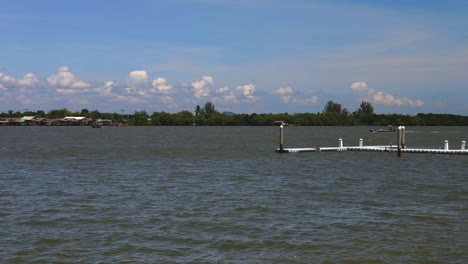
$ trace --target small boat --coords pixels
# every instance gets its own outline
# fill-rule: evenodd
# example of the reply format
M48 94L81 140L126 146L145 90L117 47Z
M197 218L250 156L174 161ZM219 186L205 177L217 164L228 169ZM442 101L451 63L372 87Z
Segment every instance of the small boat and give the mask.
M284 121L276 121L275 120L274 125L281 126L279 125L288 126L296 126L296 125L283 122Z
M103 126L101 124L97 122L93 122L91 126L93 127L91 128L100 128Z
M370 129L370 132L394 132L396 131L394 127L391 125L389 125L387 129L381 129L375 130L377 129Z

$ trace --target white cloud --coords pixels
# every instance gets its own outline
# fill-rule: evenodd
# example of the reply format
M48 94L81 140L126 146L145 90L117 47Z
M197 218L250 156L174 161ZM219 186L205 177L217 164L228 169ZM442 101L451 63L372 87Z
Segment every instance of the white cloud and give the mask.
M292 88L290 87L285 87L287 88L280 87L279 89L275 90L272 91L272 93L279 96L283 103L290 103L292 99L292 95L294 92Z
M166 104L174 104L173 98L170 96L162 96L160 99L160 101Z
M366 83L364 82L356 82L351 85L351 89L354 91L367 91L369 89Z
M317 104L318 102L318 97L316 96L312 96L308 98L299 99L295 98L293 100L294 103L304 105Z
M219 94L219 96L211 98L214 102L227 103L236 103L238 102L237 97L232 90L231 92L230 89L227 87L223 87L216 90L216 94Z
M421 100L412 100L405 97L396 97L390 94L386 94L380 91L377 91L373 88L369 88L365 82L356 82L351 85L351 89L354 91L367 91L369 98L365 98L364 100L367 100L373 103L386 105L387 106L410 106L414 107L423 106L425 103Z
M111 81L107 81L101 86L95 89L96 92L102 96L111 96L112 94L112 90L115 84L115 83Z
M78 91L71 89L69 89L57 88L56 91L57 92L61 94L67 95L71 95L76 93Z
M219 94L223 94L225 92L229 91L229 88L227 87L221 87L223 88L216 89L216 93Z
M272 91L273 94L280 95L286 95L293 94L294 91L293 90L291 87L288 87L284 88L280 87L279 89L275 90Z
M149 101L135 97L131 96L127 96L117 95L115 99L112 100L112 101L128 103L133 104L144 104L149 103Z
M80 92L88 92L87 88L90 87L90 84L76 78L74 74L70 72L68 67L64 66L61 66L56 73L48 77L47 81L50 86L56 88L56 92L64 94L72 94Z
M201 80L191 83L191 85L194 91L194 96L197 98L205 97L210 95L210 89L206 86L214 84L214 80L212 77L208 76L203 76Z
M389 94L385 94L382 92L377 92L370 95L373 103L382 104L389 106L395 105L400 106L406 105L415 107L418 106L423 106L424 104L423 100L418 100L414 101L405 97L401 98L395 97L394 96Z
M23 87L32 88L36 86L38 82L38 80L35 76L34 74L30 73L25 74L22 79L16 79L1 72L0 73L0 89L3 90L8 90L8 87Z
M24 75L23 79L18 80L19 87L20 86L27 87L35 87L38 82L38 80L35 76L35 75L31 73L26 73L28 74Z
M286 87L286 88L281 87L281 88L272 91L272 93L278 96L282 101L282 102L286 104L291 103L305 105L313 104L317 104L318 102L318 97L316 96L312 96L308 98L297 98L293 97L294 90L290 87Z
M133 94L141 96L148 96L148 94L146 90L142 89L135 88L131 87L126 87L128 88L124 88L124 92L125 91L129 94Z
M166 84L167 80L163 78L158 78L153 80L152 85L154 89L154 91L159 93L166 94L170 94L172 91L172 86Z
M256 90L255 85L253 84L248 84L246 85L239 86L238 85L237 90L241 91L247 102L255 102L257 99L258 98L253 95Z
M148 79L148 75L146 71L144 70L136 70L138 71L133 71L129 74L132 81L138 83L146 82Z

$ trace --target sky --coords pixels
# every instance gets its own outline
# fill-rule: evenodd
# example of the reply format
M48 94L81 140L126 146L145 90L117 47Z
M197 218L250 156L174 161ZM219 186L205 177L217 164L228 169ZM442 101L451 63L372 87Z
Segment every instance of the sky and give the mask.
M78 112L85 109L103 112L130 113L137 111L176 113L185 110L193 112L197 105L213 102L217 110L238 113L320 113L329 100L339 103L351 112L356 111L362 101L372 102L376 113L416 114L421 113L443 113L468 115L468 0L433 1L429 0L287 0L86 0L74 1L52 0L0 0L0 112L15 111L47 111L64 108Z

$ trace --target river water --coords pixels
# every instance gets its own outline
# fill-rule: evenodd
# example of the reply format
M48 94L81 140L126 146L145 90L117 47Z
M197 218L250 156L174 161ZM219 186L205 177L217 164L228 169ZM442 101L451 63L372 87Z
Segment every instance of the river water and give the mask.
M97 130L87 127L0 127L0 263L468 263L468 156L460 155L404 153L401 158L394 153L366 152L275 153L279 139L279 127L105 127ZM366 146L396 143L396 133L369 133L369 127L285 127L285 147L338 146L338 138L342 138L345 145L357 145L360 137ZM445 138L450 141L450 148L460 149L461 140L468 140L468 127L407 127L406 143L408 147L443 148Z

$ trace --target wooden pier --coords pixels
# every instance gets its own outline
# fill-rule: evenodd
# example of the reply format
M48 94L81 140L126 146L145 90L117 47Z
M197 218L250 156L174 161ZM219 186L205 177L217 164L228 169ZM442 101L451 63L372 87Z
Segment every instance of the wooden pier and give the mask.
M448 140L445 140L443 149L430 149L408 148L406 147L405 136L405 126L400 126L397 131L397 145L363 146L363 139L359 140L359 146L344 146L341 137L338 141L338 147L320 147L288 148L284 148L283 131L283 126L280 126L280 147L276 149L276 152L281 153L289 153L312 152L328 152L332 151L336 152L353 151L380 152L396 152L400 157L402 153L416 153L439 154L468 155L468 149L466 149L466 141L462 141L460 149L449 149L449 145Z

